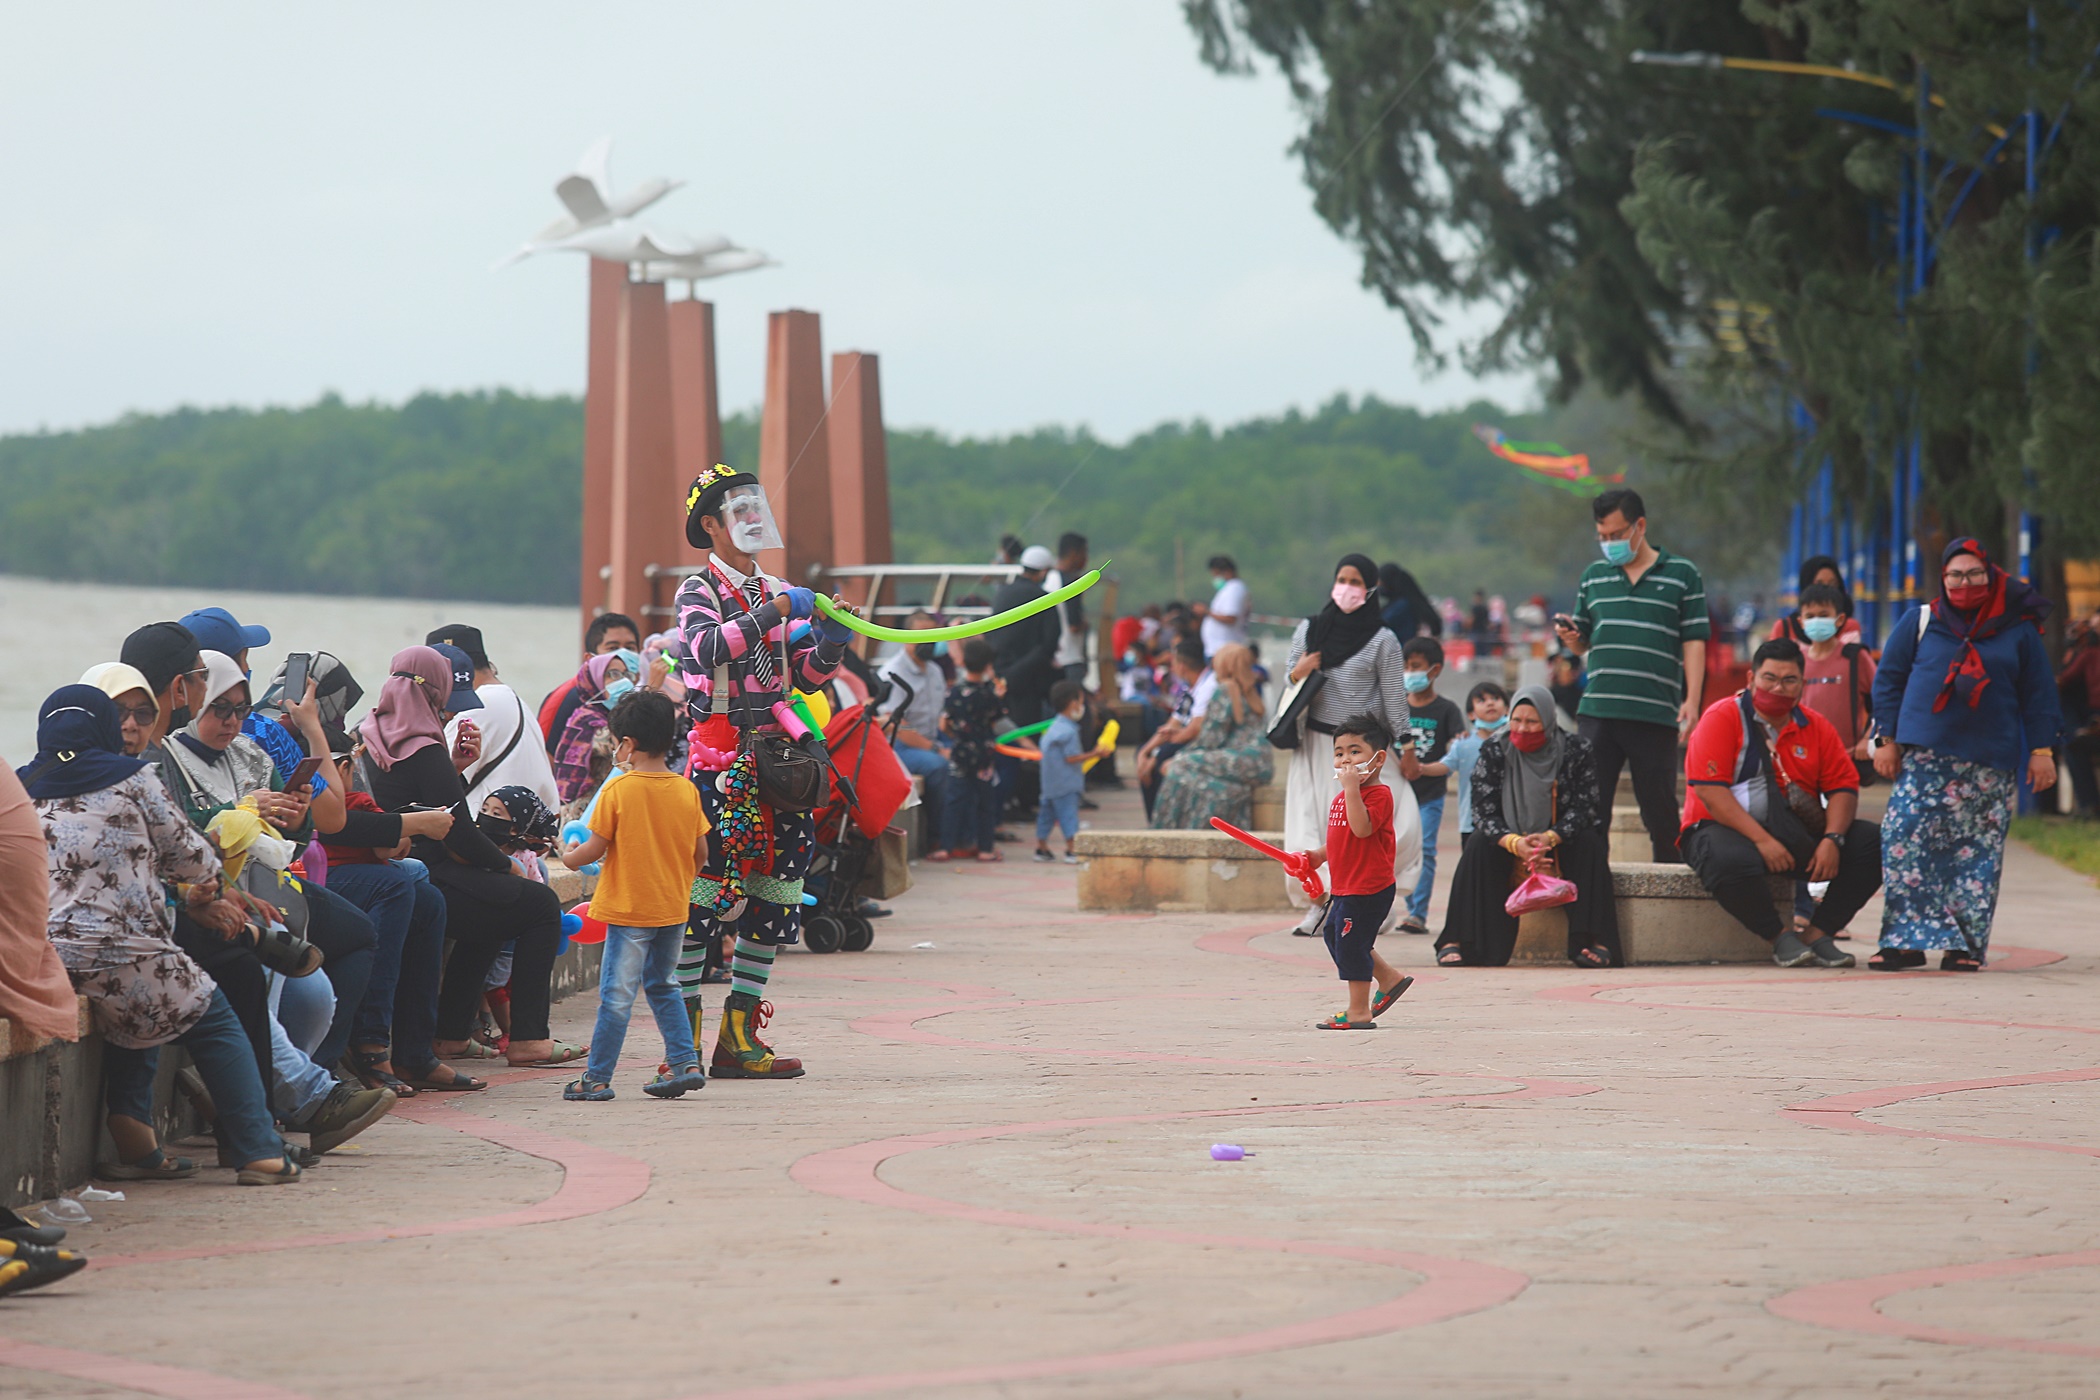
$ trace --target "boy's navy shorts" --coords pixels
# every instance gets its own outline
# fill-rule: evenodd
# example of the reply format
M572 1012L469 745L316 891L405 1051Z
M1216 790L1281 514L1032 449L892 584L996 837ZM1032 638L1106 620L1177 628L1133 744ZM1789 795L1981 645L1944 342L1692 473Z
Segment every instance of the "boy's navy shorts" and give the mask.
M1392 907L1396 894L1396 886L1388 886L1382 891L1370 894L1333 896L1325 924L1325 940L1341 980L1355 982L1373 982L1372 950L1378 931Z

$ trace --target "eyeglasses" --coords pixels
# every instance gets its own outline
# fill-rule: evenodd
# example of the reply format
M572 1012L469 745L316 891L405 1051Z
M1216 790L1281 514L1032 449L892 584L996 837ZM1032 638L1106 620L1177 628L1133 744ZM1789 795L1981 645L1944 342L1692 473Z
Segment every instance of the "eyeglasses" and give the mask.
M225 701L217 701L206 706L206 711L221 721L244 720L251 712L253 708L252 704L237 704Z
M1947 585L1952 586L1987 583L1991 573L1986 569L1946 572L1943 576L1943 580Z
M1804 677L1798 673L1789 675L1777 675L1770 673L1760 673L1755 678L1756 685L1762 689L1779 692L1793 692L1801 690L1804 685Z
M137 707L118 707L120 722L127 718L133 720L142 728L150 728L158 718L158 709L153 705Z

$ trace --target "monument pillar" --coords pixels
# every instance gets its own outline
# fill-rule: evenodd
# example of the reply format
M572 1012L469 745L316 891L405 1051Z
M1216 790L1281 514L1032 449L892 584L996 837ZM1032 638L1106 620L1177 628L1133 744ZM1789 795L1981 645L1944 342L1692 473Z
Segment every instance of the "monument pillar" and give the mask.
M605 606L606 582L601 572L610 562L615 387L621 314L628 277L626 264L591 257L588 261L589 304L581 515L581 549L579 587L580 633Z
M785 563L764 560L792 585L807 585L811 564L835 562L832 514L832 481L829 438L823 429L826 409L819 315L810 311L790 310L769 315L765 402L761 430L759 476L785 541Z
M690 481L723 458L723 445L719 406L714 306L706 301L690 299L671 303L668 308L669 374L675 449L673 474L678 491L682 493ZM704 552L685 543L681 529L675 557L657 562L696 565L704 561ZM683 494L677 497L682 512Z
M831 400L827 426L830 442L832 476L834 561L838 566L893 563L891 523L887 478L886 439L882 413L878 355L858 351L837 353L831 359ZM881 600L854 595L857 601L872 604Z
M645 634L663 628L666 615L652 614L657 588L645 571L652 564L668 566L678 562L683 544L683 484L676 476L667 309L664 288L660 283L637 282L626 284L617 340L609 550L610 576L606 607L637 619Z

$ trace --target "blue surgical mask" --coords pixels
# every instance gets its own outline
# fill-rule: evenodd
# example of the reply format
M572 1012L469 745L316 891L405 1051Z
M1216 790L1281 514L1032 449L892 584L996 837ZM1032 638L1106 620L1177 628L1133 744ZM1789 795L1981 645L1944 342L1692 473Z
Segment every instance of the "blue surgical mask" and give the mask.
M1505 716L1493 720L1489 720L1476 717L1472 721L1472 728L1484 734L1492 734L1500 731L1506 727L1508 722Z
M605 689L605 700L607 709L615 708L623 698L634 691L635 687L631 679L623 677L609 683Z
M1804 618L1801 624L1803 632L1812 643L1822 643L1835 637L1839 629L1839 623L1836 618L1826 617Z
M1621 567L1632 562L1635 556L1635 547L1630 540L1600 540L1600 549L1606 562L1612 565Z
M1433 680L1427 671L1408 671L1404 673L1403 683L1406 691L1410 694L1418 694L1428 689Z

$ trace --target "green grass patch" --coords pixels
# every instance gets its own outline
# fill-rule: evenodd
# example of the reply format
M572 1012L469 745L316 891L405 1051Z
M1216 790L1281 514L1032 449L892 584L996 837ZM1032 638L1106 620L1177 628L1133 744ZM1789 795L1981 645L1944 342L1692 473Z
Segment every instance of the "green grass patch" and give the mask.
M2100 822L2078 820L2057 816L2023 816L2015 818L2011 830L2013 835L2045 855L2087 876L2100 880Z

